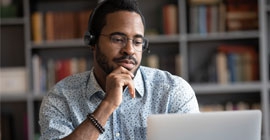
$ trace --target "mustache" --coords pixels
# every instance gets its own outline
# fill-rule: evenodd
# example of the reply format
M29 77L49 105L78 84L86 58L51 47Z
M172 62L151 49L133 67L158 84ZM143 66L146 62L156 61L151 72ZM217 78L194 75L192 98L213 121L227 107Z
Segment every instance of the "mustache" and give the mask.
M131 55L123 55L123 56L116 58L113 59L113 61L117 61L115 62L120 61L127 59L133 61L136 66L138 63L138 61Z

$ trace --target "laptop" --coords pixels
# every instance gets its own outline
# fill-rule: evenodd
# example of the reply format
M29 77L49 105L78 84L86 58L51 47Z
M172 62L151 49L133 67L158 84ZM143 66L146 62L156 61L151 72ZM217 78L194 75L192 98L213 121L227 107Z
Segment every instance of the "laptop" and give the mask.
M261 134L262 114L260 110L246 110L244 111L226 111L201 113L183 114L166 114L150 115L147 119L147 139L150 140L261 140Z

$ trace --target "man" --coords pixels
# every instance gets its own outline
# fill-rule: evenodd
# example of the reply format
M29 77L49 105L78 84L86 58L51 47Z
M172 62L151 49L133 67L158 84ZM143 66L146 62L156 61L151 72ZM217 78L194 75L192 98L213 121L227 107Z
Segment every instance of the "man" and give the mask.
M139 10L136 1L128 0L107 0L98 6L92 13L89 20L89 31L86 35L86 43L91 46L94 61L93 68L89 71L71 76L59 82L44 98L40 110L41 139L70 139L75 140L104 139L108 140L115 139L137 139L141 140L146 139L147 118L150 114L179 113L190 113L199 112L198 105L194 92L189 84L181 78L164 71L140 66L143 51L148 48L147 41L144 37L145 25L143 16Z

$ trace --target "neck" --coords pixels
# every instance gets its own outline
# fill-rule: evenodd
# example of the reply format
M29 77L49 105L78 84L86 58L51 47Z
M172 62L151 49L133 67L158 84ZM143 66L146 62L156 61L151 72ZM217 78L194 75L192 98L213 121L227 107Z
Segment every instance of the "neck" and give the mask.
M107 74L102 70L100 70L95 67L94 68L93 72L96 79L98 83L103 90L105 93L106 91L106 78Z

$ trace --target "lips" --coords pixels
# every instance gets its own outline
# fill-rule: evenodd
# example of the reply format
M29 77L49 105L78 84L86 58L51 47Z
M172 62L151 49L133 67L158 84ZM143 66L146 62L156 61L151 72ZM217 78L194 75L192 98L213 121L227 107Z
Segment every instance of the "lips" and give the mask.
M134 65L135 67L135 62L133 60L127 59L123 59L116 62L116 63L121 66L129 70L133 69Z

